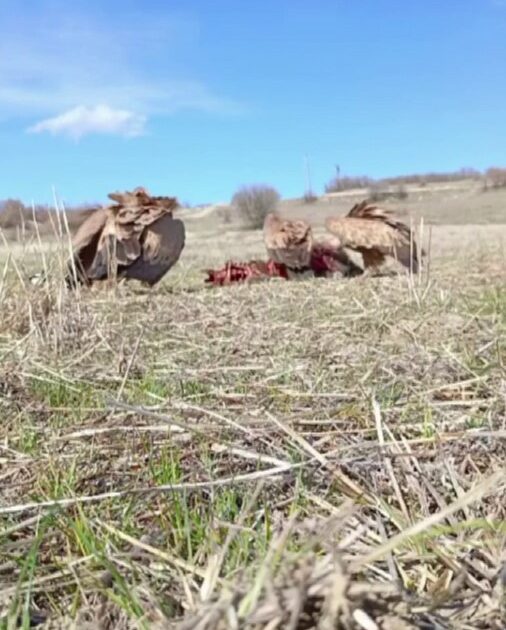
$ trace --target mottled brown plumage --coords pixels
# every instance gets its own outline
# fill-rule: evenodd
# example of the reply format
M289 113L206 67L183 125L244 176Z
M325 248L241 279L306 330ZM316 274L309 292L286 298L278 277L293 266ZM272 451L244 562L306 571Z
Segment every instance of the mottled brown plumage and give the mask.
M394 218L391 212L374 206L365 201L354 205L346 217L332 218L326 219L326 227L330 232L338 237L342 247L357 251L362 255L365 268L378 268L388 255L395 258L406 267L417 273L419 265L418 251L414 235L408 226Z
M313 242L313 237L311 227L307 222L300 220L291 221L282 219L274 213L269 213L265 219L263 228L264 240L269 257L276 262L284 265L290 272L295 273L306 271L310 269L311 253Z
M153 197L143 188L137 188L133 192L111 193L109 196L115 203L107 207L98 209L84 221L77 231L73 239L74 263L79 281L87 284L113 276L140 280L147 283L151 286L157 283L178 260L185 243L185 230L183 222L173 218L172 212L178 207L177 199L170 197ZM73 272L68 279L71 284Z

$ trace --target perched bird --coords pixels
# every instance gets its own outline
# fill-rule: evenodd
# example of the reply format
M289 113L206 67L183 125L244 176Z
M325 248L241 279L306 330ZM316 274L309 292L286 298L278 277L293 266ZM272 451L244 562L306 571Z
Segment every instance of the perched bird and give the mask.
M339 239L342 247L357 251L362 255L365 269L372 268L378 268L384 261L387 256L393 256L403 265L416 273L419 267L418 249L412 232L408 226L392 217L392 212L372 206L366 201L354 205L345 217L333 218L328 218L325 223L327 229ZM422 256L426 253L421 249Z
M81 283L88 284L111 277L135 279L142 281L152 286L158 282L178 260L185 244L185 227L181 220L173 218L173 211L179 206L176 198L150 196L145 189L140 187L131 192L109 194L109 198L115 203L107 207L98 209L81 224L72 241L73 249L73 259L67 281L72 286L76 280Z
M297 275L310 270L311 252L313 244L313 238L311 226L306 222L302 220L291 221L282 219L274 213L269 213L265 219L263 229L264 242L270 259L285 266L290 276Z

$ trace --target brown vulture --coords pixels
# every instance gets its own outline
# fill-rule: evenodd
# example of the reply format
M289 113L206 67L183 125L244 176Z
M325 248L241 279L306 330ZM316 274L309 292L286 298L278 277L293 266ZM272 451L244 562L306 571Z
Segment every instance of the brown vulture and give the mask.
M270 259L285 266L289 278L309 270L315 277L327 277L337 272L345 276L354 276L359 274L363 271L352 261L346 251L341 247L340 243L330 239L324 241L314 240L311 226L304 220L284 220L274 214L268 214L264 223L264 240Z
M115 203L103 208L98 209L83 222L72 239L73 251L73 264L67 280L71 286L74 282L74 271L80 283L88 284L111 277L137 279L152 286L158 282L178 260L185 244L185 227L182 221L173 217L173 211L179 206L176 198L150 196L145 189L140 187L131 192L109 194L109 198Z
M362 255L365 269L370 268L378 268L388 255L395 258L403 265L414 272L418 272L419 266L418 250L413 233L408 226L392 217L392 212L374 206L365 201L354 205L346 216L337 218L328 218L325 223L327 229L339 239L341 246L358 252ZM421 249L421 256L426 253Z
M273 213L269 213L265 219L263 229L264 241L270 259L285 266L288 272L292 274L302 273L310 269L311 253L313 242L313 238L311 226L303 220L285 220Z

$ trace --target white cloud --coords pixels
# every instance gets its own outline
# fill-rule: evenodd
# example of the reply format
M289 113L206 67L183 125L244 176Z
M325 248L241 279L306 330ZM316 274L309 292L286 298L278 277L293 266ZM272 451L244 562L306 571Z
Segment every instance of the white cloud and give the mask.
M93 107L79 106L69 110L57 116L45 119L30 127L28 131L32 133L48 132L55 135L59 134L68 136L74 139L78 139L85 135L92 134L108 134L132 137L142 135L145 127L146 117L127 110L114 109L106 105L100 105Z
M169 12L164 3L148 10L135 8L136 3L126 2L124 9L118 13L104 3L78 2L70 3L59 0L40 0L28 10L12 0L0 3L0 120L19 117L40 122L31 126L30 130L72 134L71 129L83 135L90 126L94 132L132 134L142 130L147 117L172 115L178 112L190 110L214 114L234 114L243 109L237 103L215 92L203 82L192 77L191 60L199 50L199 25L190 17ZM111 111L129 114L126 119L97 110L100 103L107 104Z

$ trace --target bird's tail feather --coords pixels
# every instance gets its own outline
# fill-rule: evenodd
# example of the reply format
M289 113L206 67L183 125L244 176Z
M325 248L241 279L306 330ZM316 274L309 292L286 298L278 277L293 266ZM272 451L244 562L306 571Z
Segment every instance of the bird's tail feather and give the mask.
M356 218L386 221L392 216L392 212L383 208L380 208L372 204L365 200L354 205L346 216L349 218Z
M397 248L395 253L397 259L402 265L408 269L412 270L413 273L418 273L419 269L419 263L418 252L415 241L404 246Z
M414 235L410 227L403 222L395 218L393 211L375 206L366 201L363 201L354 205L349 212L347 217L352 218L359 218L374 221L381 221L393 228L402 233L408 241L413 243L413 256L417 259L417 253ZM421 247L420 252L420 256L426 256L425 250Z

